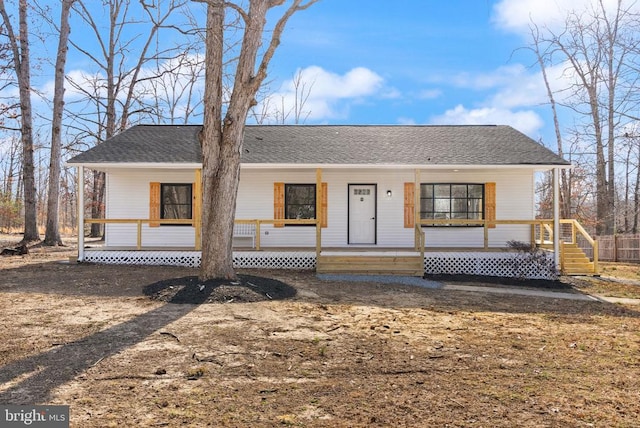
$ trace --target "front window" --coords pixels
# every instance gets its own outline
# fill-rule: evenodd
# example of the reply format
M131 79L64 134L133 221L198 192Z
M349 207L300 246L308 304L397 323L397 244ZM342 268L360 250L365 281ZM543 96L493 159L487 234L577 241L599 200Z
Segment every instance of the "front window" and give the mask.
M285 219L316 219L316 184L285 184Z
M420 219L483 219L484 215L484 184L471 184L449 183L438 184L422 183L420 191Z
M192 219L192 184L163 184L161 186L161 208L160 206L161 219Z

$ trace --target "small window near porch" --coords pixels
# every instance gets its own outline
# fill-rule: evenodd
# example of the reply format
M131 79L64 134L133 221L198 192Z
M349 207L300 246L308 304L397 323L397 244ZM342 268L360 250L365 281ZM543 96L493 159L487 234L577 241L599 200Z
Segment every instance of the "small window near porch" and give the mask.
M316 184L285 184L285 215L286 219L316 219Z
M192 184L165 184L164 182L161 186L161 208L160 206L161 219L192 219Z
M484 218L484 184L448 183L422 183L420 191L420 215L421 219L475 219L480 220ZM431 226L454 226L447 224L434 224ZM472 226L481 226L479 225L469 225Z

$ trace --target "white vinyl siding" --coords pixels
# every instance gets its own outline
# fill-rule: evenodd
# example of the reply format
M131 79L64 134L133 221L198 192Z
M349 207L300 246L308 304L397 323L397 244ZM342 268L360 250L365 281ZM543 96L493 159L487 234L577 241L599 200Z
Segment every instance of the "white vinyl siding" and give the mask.
M322 181L328 184L328 227L322 229L322 247L348 247L348 184L377 184L377 247L396 247L413 248L414 229L404 227L403 183L415 181L413 170L373 169L365 170L323 169ZM420 183L496 183L496 219L534 219L534 170L518 169L495 170L478 170L454 172L450 170L421 170ZM149 182L180 183L193 183L195 175L194 171L174 170L111 170L107 175L107 218L149 218ZM316 183L316 169L260 170L242 169L237 204L236 219L274 219L274 182L295 183ZM315 227L276 227L262 224L260 242L262 247L315 247ZM440 228L425 228L426 247L483 247L483 228ZM143 245L162 247L192 247L195 243L193 226L162 226L153 228L143 225ZM504 247L509 240L530 241L530 227L526 225L500 225L489 231L489 246ZM107 226L106 246L136 246L136 225L117 225Z
M145 219L149 218L150 182L173 183L193 183L195 176L195 171L155 170L141 170L137 171L121 170L113 171L107 174L106 216L110 219ZM192 226L169 226L151 227L147 224L142 225L142 242L143 246L164 247L193 247L195 243L195 232ZM137 238L137 224L108 224L106 230L105 245L114 247L127 246L135 246Z
M413 170L373 170L322 170L322 181L328 183L328 227L322 230L322 246L327 247L347 247L348 199L348 184L377 184L377 247L413 247L413 229L403 227L403 200L404 182L414 182ZM474 183L496 182L497 219L532 219L534 214L533 172L525 170L500 170L496 171L477 171L469 172L421 171L421 182ZM241 179L236 219L270 218L273 214L273 182L315 182L315 171L287 171L243 170ZM427 245L433 247L481 247L483 243L483 228L426 228ZM261 240L263 246L287 246L311 247L315 246L315 228L275 228L263 225ZM526 241L530 240L530 227L525 225L506 226L500 225L489 232L490 246L504 246L511 239ZM392 193L391 197L386 196L389 189Z

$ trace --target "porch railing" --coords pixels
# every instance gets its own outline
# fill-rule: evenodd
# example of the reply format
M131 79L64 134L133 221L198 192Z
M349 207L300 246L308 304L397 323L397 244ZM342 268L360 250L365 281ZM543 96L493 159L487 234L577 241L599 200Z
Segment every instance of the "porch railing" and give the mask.
M478 226L483 227L483 245L484 249L489 249L489 241L490 229L498 225L529 225L531 229L531 245L550 243L553 241L553 219L517 220L452 219L422 219L415 223L414 231L415 239L414 244L416 251L421 251L424 255L429 233L429 228L424 226L452 225L467 226ZM316 225L316 251L318 255L321 250L321 230L319 221L315 219L237 219L234 224L253 224L255 228L255 250L261 250L261 225ZM137 225L136 249L142 249L143 243L143 224L156 223L160 222L161 225L190 225L195 227L196 219L163 219L159 221L155 219L84 219L84 224L133 224ZM577 220L569 219L561 219L560 224L567 224L571 226L571 234L569 243L576 244L579 235L592 247L594 265L597 271L598 259L598 242L591 237Z
M84 224L137 224L137 232L136 247L139 251L142 247L142 224L158 223L157 219L152 220L150 219L84 219ZM164 219L159 222L164 225L194 225L194 219Z
M137 226L136 249L141 251L143 243L142 225L152 223L163 225L186 225L195 226L195 219L164 219L160 220L156 219L84 219L84 224L134 224ZM276 220L272 219L239 219L234 222L236 224L253 224L255 227L255 246L256 250L260 250L261 225L267 224L288 225L316 225L317 244L316 251L320 252L319 223L316 219L280 219ZM200 240L196 240L196 250L200 250L197 244Z
M256 250L260 250L261 244L260 240L261 234L261 225L267 224L287 225L316 225L316 239L317 243L315 252L320 253L320 239L318 235L319 224L316 219L240 219L236 219L234 224L253 224L255 228L256 234L255 246Z
M477 226L483 228L483 245L484 249L489 249L489 240L490 230L499 225L530 225L530 240L532 247L538 243L551 242L553 238L552 231L553 219L515 220L496 220L474 219L421 219L419 223L425 233L425 242L428 238L429 230L427 226Z
M532 245L538 244L542 246L552 244L553 240L553 219L517 220L449 219L421 219L419 223L421 231L425 231L419 245L418 238L418 228L416 228L416 247L421 244L423 247L429 232L424 226L439 225L481 226L484 230L484 248L489 249L489 230L495 225L531 225L531 241ZM574 219L559 219L560 225L569 225L571 228L568 237L561 233L560 240L560 255L564 254L564 244L571 244L578 245L579 238L589 246L593 256L594 271L598 273L598 241L592 238L580 223Z

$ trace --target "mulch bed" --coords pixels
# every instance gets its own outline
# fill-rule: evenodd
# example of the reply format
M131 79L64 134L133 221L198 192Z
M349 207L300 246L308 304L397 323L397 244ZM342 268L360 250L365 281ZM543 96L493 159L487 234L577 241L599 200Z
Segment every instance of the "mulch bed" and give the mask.
M189 276L178 278L173 278L156 282L145 287L143 292L152 299L170 303L183 304L220 303L242 303L289 299L296 295L296 289L286 283L270 278L248 275L238 275L238 279L234 281L223 279L217 279L201 281L195 276Z

